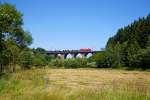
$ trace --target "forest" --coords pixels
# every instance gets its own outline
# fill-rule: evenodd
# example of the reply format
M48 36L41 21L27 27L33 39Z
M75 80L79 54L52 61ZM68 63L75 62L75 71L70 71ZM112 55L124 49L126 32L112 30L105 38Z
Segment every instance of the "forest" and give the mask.
M109 55L104 59L111 59L110 65L113 67L123 67L123 66L131 68L131 69L134 68L149 69L150 67L150 31L150 15L149 15L146 17L140 18L127 26L119 29L115 36L112 37L108 40L105 53L104 54Z

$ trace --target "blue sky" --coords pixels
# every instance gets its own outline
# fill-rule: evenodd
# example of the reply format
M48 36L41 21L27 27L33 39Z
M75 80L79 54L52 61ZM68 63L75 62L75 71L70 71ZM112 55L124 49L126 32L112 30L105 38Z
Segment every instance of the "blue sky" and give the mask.
M109 37L113 36L119 28L123 27L129 24L140 17L147 16L150 12L150 0L0 0L2 2L8 2L13 4L16 5L17 9L23 13L24 26L24 29L30 31L32 36L34 40L32 45L29 47L40 47L44 48L48 50L54 50L71 49L90 48L96 50L98 50L105 47L107 41Z

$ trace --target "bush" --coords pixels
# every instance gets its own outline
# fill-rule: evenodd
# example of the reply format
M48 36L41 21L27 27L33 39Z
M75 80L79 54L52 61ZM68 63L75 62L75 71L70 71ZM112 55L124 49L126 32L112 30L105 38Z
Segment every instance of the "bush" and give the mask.
M55 59L51 60L51 61L48 65L48 67L57 67L72 68L81 68L90 67L94 67L95 69L96 65L97 67L96 62L90 62L92 63L88 62L88 59L84 58L72 58L70 59Z
M75 58L73 59L52 59L50 63L47 65L50 67L58 67L71 68L76 68L87 67L87 63L88 63L87 59L79 58Z
M66 59L64 62L64 67L67 68L77 68L78 64L79 66L78 62L74 59Z
M88 62L86 58L78 58L76 59L79 64L79 67L87 67L87 64Z
M64 60L62 59L55 59L51 60L52 61L48 64L51 66L58 67L63 67L64 65Z
M82 67L87 67L87 59L80 58L77 58L73 59L66 59L64 62L64 67L69 68L82 68L80 67L84 68Z
M19 56L20 60L19 58L19 65L21 65L21 67L26 68L31 68L33 63L32 64L33 60L33 56L32 52L28 51L22 51Z
M35 57L34 55L33 64L34 66L38 67L42 67L47 65L47 62L45 56L41 55L36 55Z
M92 62L96 62L97 67L101 68L102 66L104 68L111 67L111 61L112 63L111 59L112 58L108 55L106 51L102 51L104 52L97 53L93 55L90 59Z

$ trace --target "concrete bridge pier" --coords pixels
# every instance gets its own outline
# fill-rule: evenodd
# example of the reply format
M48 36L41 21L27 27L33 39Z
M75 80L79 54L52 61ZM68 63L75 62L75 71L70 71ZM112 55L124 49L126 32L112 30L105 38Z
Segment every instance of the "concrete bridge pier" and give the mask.
M65 54L57 54L57 57L63 59L65 58Z
M64 59L66 59L70 54L71 58L75 58L75 54L71 53L68 53L64 54Z

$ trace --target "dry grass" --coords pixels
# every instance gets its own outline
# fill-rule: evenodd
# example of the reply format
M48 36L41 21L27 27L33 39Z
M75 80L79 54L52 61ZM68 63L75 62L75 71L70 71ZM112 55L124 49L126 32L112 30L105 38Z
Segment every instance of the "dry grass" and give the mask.
M54 82L54 84L64 85L64 83L66 87L77 88L93 88L104 87L102 86L106 85L119 84L117 85L126 84L138 83L140 84L149 85L150 83L150 73L148 72L129 71L117 70L110 70L106 69L106 70L86 69L52 69L47 71L47 77L48 77L50 81Z
M0 100L150 100L150 72L132 71L117 70L101 69L38 69L34 70L30 70L17 72L16 74L6 76L0 80Z

